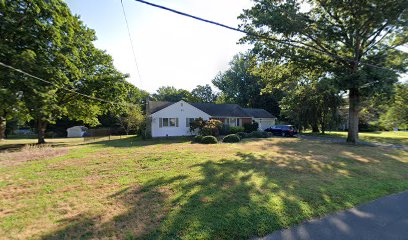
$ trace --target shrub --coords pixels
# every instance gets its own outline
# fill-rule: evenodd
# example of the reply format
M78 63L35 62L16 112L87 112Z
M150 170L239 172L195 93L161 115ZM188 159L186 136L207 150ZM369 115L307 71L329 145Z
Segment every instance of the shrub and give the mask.
M201 143L206 144L214 144L218 143L217 138L213 136L206 136L202 137Z
M229 127L229 133L232 134L236 134L236 133L245 131L246 130L242 127L236 126L233 126Z
M249 134L245 132L240 132L236 133L240 138L241 139L248 138L248 136Z
M201 135L205 135L218 136L220 135L220 131L222 127L222 122L219 120L213 119L209 119L211 120L206 121L204 126L201 130Z
M241 140L239 136L236 134L232 134L228 135L223 138L223 142L228 143L235 143L240 141Z
M245 132L250 133L256 131L258 131L259 125L257 122L253 121L251 121L253 122L249 124L249 123L244 124L244 128Z
M193 140L193 142L197 143L201 143L201 142L203 138L203 136L198 136L200 135L196 136L195 136Z
M255 132L251 132L248 137L253 138L268 138L269 136L270 135L266 132L262 131L253 131Z

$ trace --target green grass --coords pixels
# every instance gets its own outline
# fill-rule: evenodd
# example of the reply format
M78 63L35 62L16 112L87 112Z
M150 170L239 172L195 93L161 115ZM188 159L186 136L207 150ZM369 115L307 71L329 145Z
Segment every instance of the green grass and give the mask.
M359 139L362 141L378 143L394 144L399 145L408 145L408 132L399 131L397 132L389 131L391 132L363 132L359 133ZM330 137L347 138L347 132L333 131L329 131L331 132L326 132L325 134L317 133L307 132L301 133L305 135L321 136Z
M275 230L290 226L311 218L323 215L375 199L385 195L408 190L408 153L400 150L319 142L292 138L248 139L236 144L217 144L213 145L191 144L188 139L163 139L144 141L134 138L122 140L99 142L66 147L68 151L63 155L28 161L20 161L16 164L0 161L0 236L10 239L131 239L135 238L154 239L246 239L256 236L263 236Z

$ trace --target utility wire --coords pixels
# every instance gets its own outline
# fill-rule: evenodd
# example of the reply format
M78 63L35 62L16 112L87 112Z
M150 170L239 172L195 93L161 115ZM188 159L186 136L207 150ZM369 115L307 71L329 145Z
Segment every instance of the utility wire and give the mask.
M143 83L140 72L137 59L136 56L134 47L128 22L127 17L123 3L123 0L121 0L121 4L124 17L127 29L130 42L131 47L134 60L134 61L138 75L140 82L141 86Z
M100 98L92 96L78 92L72 89L67 88L57 85L57 84L38 77L28 73L20 69L18 69L4 63L0 62L0 66L11 69L12 70L20 73L27 76L38 80L52 85L65 90L69 92L77 94L90 99L112 104L117 105L131 106L135 106L134 104L128 103L122 103L114 102Z
M206 19L196 16L167 7L149 2L142 0L134 0L134 1L158 8L180 15L187 17L210 24L212 24L224 28L242 33L262 39L268 40L276 42L290 46L295 48L299 48L313 52L319 54L324 54L333 58L353 63L356 63L380 69L391 71L395 71L395 70L373 64L346 58L317 49L312 49L308 47L301 46L291 43L265 36L243 30L236 27L229 26L218 22Z

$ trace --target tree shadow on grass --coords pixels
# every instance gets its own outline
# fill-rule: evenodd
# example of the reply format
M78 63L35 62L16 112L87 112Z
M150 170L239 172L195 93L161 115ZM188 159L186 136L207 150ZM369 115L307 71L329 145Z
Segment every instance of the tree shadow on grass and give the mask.
M371 161L365 162L354 160L353 156L336 158L318 158L324 155L324 150L304 148L300 149L289 144L283 144L277 155L237 152L234 158L215 161L208 161L191 166L191 171L198 171L198 175L182 175L167 179L160 178L150 181L135 189L130 188L111 196L120 204L127 205L127 211L106 222L101 222L100 216L89 218L82 216L73 223L43 239L80 238L103 238L190 239L246 239L256 236L263 236L273 231L299 223L307 219L350 207L358 203L364 202L386 194L402 190L408 186L407 182L397 185L402 180L399 174L387 178L386 173L391 170L408 171L407 164L396 160L392 152L384 153L380 152L369 156ZM338 151L359 154L358 148L350 147ZM318 156L311 160L310 156ZM293 153L298 155L295 160ZM367 169L368 164L373 167Z
M140 137L131 137L129 138L124 139L106 140L108 141L90 142L86 144L88 145L101 145L107 147L122 148L137 147L141 147L153 145L167 144L175 144L187 142L191 141L193 139L190 137L169 137L148 139L144 140Z
M106 209L105 213L95 214L88 212L82 213L75 216L59 220L60 229L56 231L43 236L42 239L52 240L63 239L124 239L142 235L146 232L152 231L159 226L160 222L168 211L165 204L169 195L168 189L164 187L185 178L185 176L178 176L176 177L167 179L161 178L148 182L142 186L134 186L123 189L110 196L113 201L112 209ZM121 206L125 207L122 212Z

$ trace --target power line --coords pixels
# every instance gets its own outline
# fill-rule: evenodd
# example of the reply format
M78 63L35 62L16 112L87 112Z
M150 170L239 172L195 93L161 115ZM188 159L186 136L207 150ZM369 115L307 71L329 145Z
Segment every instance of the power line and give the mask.
M67 88L57 85L57 84L38 77L24 71L20 69L18 69L4 63L0 62L0 65L6 68L8 68L14 71L18 72L22 74L38 80L52 85L65 90L69 92L77 94L87 98L99 101L116 105L132 106L136 106L134 104L128 103L122 103L114 102L100 98L91 96L86 94L80 93L72 89Z
M138 75L141 84L141 86L143 82L142 81L141 75L140 73L138 64L136 56L134 47L128 22L127 17L123 3L123 0L121 0L121 4L124 17L127 29L130 42L133 56L134 60L134 61Z
M194 19L203 22L214 25L224 28L242 33L262 39L264 39L276 42L290 46L295 48L299 48L313 52L319 54L324 54L333 58L339 59L347 62L356 63L380 69L391 71L395 71L395 70L373 64L360 61L342 57L334 54L328 53L324 51L316 49L312 49L308 47L301 46L291 43L265 36L243 30L236 27L229 26L218 22L206 19L193 15L183 12L170 8L142 0L133 0L138 2L171 12L176 14Z

